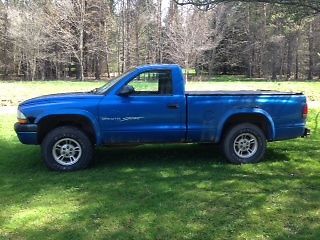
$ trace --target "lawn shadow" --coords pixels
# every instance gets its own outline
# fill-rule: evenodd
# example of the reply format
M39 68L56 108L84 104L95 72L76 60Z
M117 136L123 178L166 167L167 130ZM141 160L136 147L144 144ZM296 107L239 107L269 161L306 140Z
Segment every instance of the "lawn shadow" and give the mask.
M2 215L0 214L0 227L17 238L41 238L48 235L52 238L107 239L233 239L242 234L258 234L266 232L277 232L276 236L286 235L286 229L276 227L284 222L292 224L301 232L299 237L307 235L301 229L295 219L303 213L308 215L317 208L317 196L313 192L319 181L314 175L291 175L281 167L274 167L273 163L290 161L284 151L271 148L267 152L266 161L256 165L237 166L225 163L218 147L213 145L189 144L155 145L147 145L130 148L100 148L96 150L95 163L89 170L70 173L60 173L49 171L41 164L39 147L25 146L15 142L10 145L0 139L0 144L4 147L1 152L2 162L0 166L2 191L1 195ZM276 200L281 208L280 213L277 206L269 209ZM275 224L263 225L268 221L275 221ZM290 212L283 218L281 211ZM283 195L284 199L274 200ZM310 232L317 233L316 228Z
M223 164L224 160L219 150L219 147L215 145L187 144L163 144L159 145L144 145L133 147L115 147L97 148L95 155L95 166L120 165L125 165L129 166L134 165L151 165L156 166L154 165L170 166L182 164L205 164L212 163Z
M160 145L144 145L132 147L109 147L96 149L95 156L94 167L115 166L115 165L124 166L135 166L139 165L143 166L150 165L175 166L173 165L194 165L194 166L206 164L210 164L225 165L229 164L223 155L219 146L212 144L162 144ZM274 162L289 161L288 155L274 149L267 149L265 157L262 162Z

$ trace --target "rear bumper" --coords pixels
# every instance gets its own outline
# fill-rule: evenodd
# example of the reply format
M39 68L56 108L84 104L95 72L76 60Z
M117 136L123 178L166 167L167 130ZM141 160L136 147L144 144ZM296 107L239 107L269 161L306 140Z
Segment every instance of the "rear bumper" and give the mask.
M35 124L25 124L15 123L14 128L15 131L21 143L25 144L29 144L34 145L38 144L38 126Z
M307 128L305 128L304 133L301 137L305 138L306 137L310 136L311 132L311 130Z

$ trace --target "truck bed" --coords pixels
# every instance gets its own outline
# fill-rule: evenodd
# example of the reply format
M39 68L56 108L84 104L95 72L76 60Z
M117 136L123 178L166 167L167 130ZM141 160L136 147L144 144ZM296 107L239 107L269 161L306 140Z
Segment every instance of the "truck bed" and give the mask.
M245 95L243 96L250 95L303 95L303 93L288 92L284 92L268 90L246 90L230 91L219 90L215 91L187 91L184 93L188 96L200 96L223 95Z

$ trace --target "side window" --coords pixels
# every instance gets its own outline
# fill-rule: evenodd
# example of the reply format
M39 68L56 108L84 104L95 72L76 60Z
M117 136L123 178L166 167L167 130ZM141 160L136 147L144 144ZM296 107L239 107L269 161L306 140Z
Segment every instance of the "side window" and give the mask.
M144 72L139 75L136 77L130 82L128 84L134 87L135 93L132 95L168 95L172 94L172 80L171 71L167 70L155 70L157 71L152 71Z

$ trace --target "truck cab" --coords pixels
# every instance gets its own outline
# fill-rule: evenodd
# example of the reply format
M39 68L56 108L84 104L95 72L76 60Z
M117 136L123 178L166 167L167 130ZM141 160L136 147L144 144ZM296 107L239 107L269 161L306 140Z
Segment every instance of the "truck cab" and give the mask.
M117 84L106 92L107 96L99 103L99 121L103 138L103 144L144 143L171 143L185 141L187 127L186 120L186 99L184 89L184 80L181 68L176 65L149 65L151 66L138 67L129 73ZM103 91L97 90L98 93Z

